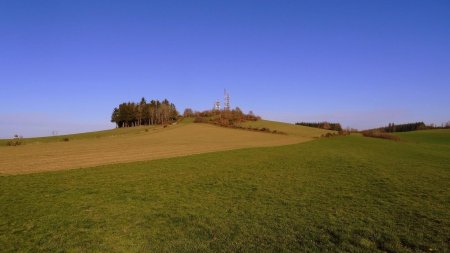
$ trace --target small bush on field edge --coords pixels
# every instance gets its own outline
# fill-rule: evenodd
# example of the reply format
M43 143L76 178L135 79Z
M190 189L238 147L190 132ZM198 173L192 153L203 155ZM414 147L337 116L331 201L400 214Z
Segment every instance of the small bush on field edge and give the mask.
M398 141L401 139L399 137L385 132L377 131L365 131L361 133L363 134L362 135L366 137L378 138L391 140Z

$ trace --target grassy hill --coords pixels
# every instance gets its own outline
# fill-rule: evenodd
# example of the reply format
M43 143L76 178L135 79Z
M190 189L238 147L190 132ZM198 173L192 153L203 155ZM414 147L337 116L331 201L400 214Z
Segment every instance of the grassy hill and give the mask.
M263 128L262 127L268 128L271 130L278 130L276 131L287 133L288 135L308 138L312 136L319 136L325 133L330 132L335 132L321 129L309 127L280 122L265 120L259 120L257 121L247 121L241 124L242 126L247 127Z
M157 159L224 150L253 147L273 146L297 143L311 140L319 136L326 131L306 128L299 128L293 125L288 126L278 123L283 129L288 131L289 135L280 135L242 130L226 128L205 124L192 123L187 120L175 125L171 125L166 128L160 126L125 128L63 136L38 138L24 139L24 145L14 147L0 146L0 174L14 174L88 167L107 164ZM69 138L69 142L63 142L63 138ZM271 122L270 128L276 123ZM289 131L289 127L295 130Z
M423 144L433 144L450 145L450 129L437 129L433 130L421 130L417 131L405 132L393 133L401 138L401 140L411 142Z
M152 126L145 127L138 127L128 128L112 129L100 131L72 134L53 136L40 137L30 138L23 138L22 140L23 144L49 143L54 142L61 142L65 138L69 138L69 140L78 140L95 139L99 138L115 136L141 133L145 131L145 129L158 129L158 127ZM0 139L0 147L5 146L10 139Z
M450 130L436 132L422 131L401 134L404 140L398 142L355 135L323 139L297 144L275 147L252 148L151 161L109 165L93 168L0 177L0 244L4 252L17 251L41 252L56 251L145 252L337 252L445 252L450 250L450 146L447 141L450 137Z

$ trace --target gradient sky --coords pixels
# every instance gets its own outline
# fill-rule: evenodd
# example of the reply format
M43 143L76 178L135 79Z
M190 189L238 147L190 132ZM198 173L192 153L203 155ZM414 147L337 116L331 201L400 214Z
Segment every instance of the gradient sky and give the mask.
M17 133L26 137L49 135L56 129L60 134L111 128L110 117L113 108L121 102L138 101L141 97L161 99L166 98L175 103L181 113L187 106L197 110L211 109L215 99L222 99L224 87L230 92L232 107L238 106L245 111L251 110L265 118L290 122L303 121L340 121L342 125L361 129L380 126L393 122L422 121L439 124L450 120L450 1L299 1L129 1L68 1L44 1L0 0L0 137L8 138Z

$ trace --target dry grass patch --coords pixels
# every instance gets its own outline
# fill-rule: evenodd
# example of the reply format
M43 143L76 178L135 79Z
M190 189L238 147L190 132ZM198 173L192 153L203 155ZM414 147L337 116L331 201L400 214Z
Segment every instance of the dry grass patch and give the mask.
M96 166L99 165L156 159L233 149L254 147L275 146L297 143L311 140L324 131L312 131L299 135L275 135L224 128L206 124L180 124L165 128L159 127L146 132L144 128L139 131L131 130L130 134L123 134L117 135L109 134L101 138L90 138L82 139L70 138L70 142L50 142L30 143L26 145L15 147L0 147L0 174L18 174Z

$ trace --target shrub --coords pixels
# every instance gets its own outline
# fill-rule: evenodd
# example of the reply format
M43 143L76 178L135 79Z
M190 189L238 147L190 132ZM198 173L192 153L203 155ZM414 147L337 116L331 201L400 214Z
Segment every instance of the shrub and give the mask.
M345 136L350 135L350 131L346 130L341 130L343 131L338 131L338 135L343 136Z
M340 123L332 123L328 122L324 121L326 122L298 122L294 124L299 125L305 126L319 128L328 130L341 131L342 129Z
M379 138L391 140L398 141L401 139L399 137L385 132L375 131L365 131L361 133L366 137Z
M350 132L345 130L341 131L335 132L330 133L332 132L325 133L327 134L322 134L321 137L327 138L331 137L340 136L345 136L350 135Z
M17 146L22 144L22 141L20 139L16 138L16 139L11 140L6 143L7 146Z
M8 141L6 144L8 146L17 146L23 144L22 141L23 137L21 135L15 134L13 139Z
M329 132L325 134L320 135L322 136L320 137L328 138L336 136L338 136L338 134L337 133L333 133Z
M63 138L64 143L65 142L68 142L70 139L67 137Z
M206 123L207 121L207 119L203 117L197 117L194 119L194 123Z

